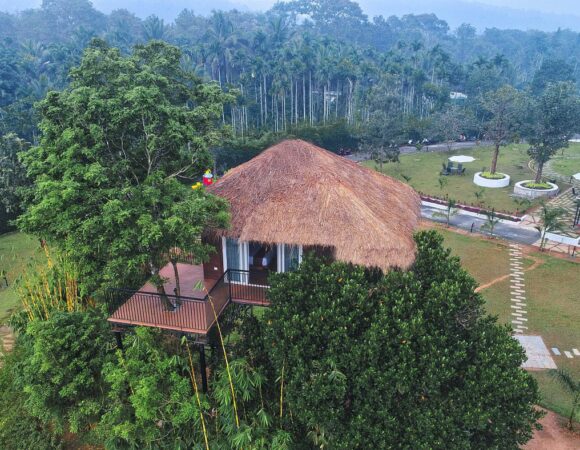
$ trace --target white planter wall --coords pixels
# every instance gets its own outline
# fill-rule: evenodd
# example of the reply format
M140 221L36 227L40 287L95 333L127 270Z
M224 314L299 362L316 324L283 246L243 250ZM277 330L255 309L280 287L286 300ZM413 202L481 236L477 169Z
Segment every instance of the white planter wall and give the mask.
M551 189L532 189L524 187L523 184L528 183L534 180L524 180L519 182L514 185L514 195L530 199L534 199L542 197L554 197L558 194L559 190L558 186L556 184L549 182L548 184L552 186Z
M491 179L485 178L481 176L481 172L476 172L473 179L474 184L482 187L493 188L501 188L509 186L510 182L510 176L506 174L502 174L506 178L498 179Z

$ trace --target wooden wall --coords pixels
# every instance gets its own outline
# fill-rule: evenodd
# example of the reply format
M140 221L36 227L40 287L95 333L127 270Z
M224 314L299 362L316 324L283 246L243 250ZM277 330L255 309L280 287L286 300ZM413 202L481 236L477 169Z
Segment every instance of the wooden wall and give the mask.
M215 246L215 253L212 254L207 262L203 264L204 274L204 279L216 280L220 278L224 271L224 267L223 260L221 240L220 238L208 237L203 237L203 242Z

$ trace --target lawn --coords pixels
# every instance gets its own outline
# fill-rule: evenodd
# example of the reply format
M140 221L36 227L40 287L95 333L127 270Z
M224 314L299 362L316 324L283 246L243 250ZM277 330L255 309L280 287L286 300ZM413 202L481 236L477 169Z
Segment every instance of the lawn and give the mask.
M550 163L552 170L562 175L569 177L576 173L580 172L580 143L570 143L569 148L564 150L563 154L559 152L555 155Z
M0 280L0 323L3 323L18 304L18 299L16 293L13 288L13 282L22 272L25 267L34 257L39 255L40 249L38 240L21 233L9 233L0 235L0 271L5 270L9 284L8 288L5 287L4 280Z
M478 147L447 152L424 152L402 155L399 163L383 164L383 173L398 179L405 181L405 177L410 177L408 183L418 191L430 195L441 197L447 196L465 204L481 205L501 211L514 213L522 209L521 205L510 196L513 192L513 184L524 179L531 179L533 175L527 166L529 158L526 152L528 147L524 145L511 145L501 149L498 164L498 171L508 173L511 177L511 186L504 188L481 188L472 183L474 173L490 166L492 151L491 147ZM476 161L465 164L466 172L462 177L457 175L443 177L439 174L443 164L451 155L465 154L475 157ZM362 163L378 170L378 166L373 160ZM440 188L439 182L440 178L447 180L446 185ZM480 192L484 193L480 200L475 194Z
M554 357L556 364L574 375L576 379L580 379L580 357L566 358L562 351L580 347L580 297L578 293L578 280L580 280L580 263L561 259L537 252L530 252L524 260L524 266L527 270L536 262L535 268L527 271L524 276L527 300L528 334L541 336L548 348L556 347L562 352L562 356ZM491 279L507 274L509 257L507 243L503 241L493 241L473 236L467 236L446 230L440 229L445 239L445 244L451 248L453 253L461 258L463 265L482 286ZM542 405L562 415L569 414L571 397L554 378L549 371L532 371L539 384L542 396ZM482 290L482 294L486 300L486 309L490 314L497 315L500 323L511 323L510 292L509 277Z

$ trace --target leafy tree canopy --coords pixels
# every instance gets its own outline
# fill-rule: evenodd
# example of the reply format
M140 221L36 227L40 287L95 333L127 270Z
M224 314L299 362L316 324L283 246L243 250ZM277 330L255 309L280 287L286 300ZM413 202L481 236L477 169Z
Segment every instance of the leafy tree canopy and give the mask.
M533 406L539 397L536 382L520 367L525 355L506 327L498 326L494 318L485 315L481 295L474 293L475 281L461 268L459 260L442 247L442 237L434 232L422 232L417 235L418 254L414 265L408 272L392 271L384 276L374 271L337 262L327 265L312 257L307 257L296 272L275 275L269 294L272 305L261 320L247 319L248 332L242 333L241 347L271 380L282 380L283 385L274 401L283 401L284 423L300 445L333 448L491 448L516 449L530 438L538 415Z
M0 233L9 229L8 218L14 219L20 211L21 197L23 189L29 184L25 169L19 159L19 154L28 149L29 144L12 133L0 137Z
M130 280L139 280L143 267L154 275L163 263L163 255L174 245L186 247L202 259L208 249L196 240L205 226L225 225L225 202L189 188L191 181L212 163L207 149L224 135L217 125L224 102L230 99L217 85L205 83L180 67L180 50L167 44L155 41L136 47L133 54L126 57L97 39L86 51L80 66L71 70L71 86L62 92L50 92L40 104L42 139L40 145L24 153L23 160L36 187L26 212L19 219L20 228L57 244L83 269L80 279L91 289Z
M530 116L526 132L530 146L528 153L535 162L537 171L535 181L540 183L544 164L560 149L568 147L568 142L571 136L579 128L580 101L574 84L570 82L550 83L540 97L533 101L530 110Z

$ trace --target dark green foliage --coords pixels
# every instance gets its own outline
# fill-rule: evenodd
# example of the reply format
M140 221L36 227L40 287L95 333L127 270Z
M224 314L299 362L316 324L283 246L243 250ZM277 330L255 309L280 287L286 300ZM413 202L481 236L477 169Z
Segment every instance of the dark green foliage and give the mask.
M22 365L27 365L31 350L29 346L17 345L12 353L2 357L2 367L0 371L0 448L7 450L28 450L32 449L43 450L61 449L62 443L59 435L50 430L53 428L42 419L32 414L26 402L28 397L21 389L20 376Z
M228 374L223 366L216 367L210 382L211 390L208 395L199 392L199 404L190 377L189 357L185 342L152 329L137 328L134 335L127 336L125 340L126 353L117 352L116 359L105 366L103 372L110 386L108 393L108 410L102 417L97 432L106 447L118 449L141 448L163 449L168 448L205 448L203 426L201 420L203 414L206 434L210 448L239 449L289 449L290 438L286 432L277 428L273 416L276 404L265 405L261 395L264 378L240 358L230 362L230 372L236 395L239 421L239 427L236 423ZM201 389L198 369L196 348L190 344L198 388Z
M533 409L539 394L534 379L519 367L525 355L506 327L499 327L493 318L484 315L482 297L474 293L475 281L461 268L459 261L442 248L442 238L433 231L417 234L418 255L414 266L407 272L393 271L383 277L362 268L340 263L326 265L311 257L306 258L297 272L275 276L269 295L273 306L264 314L264 326L250 326L252 334L244 333L244 344L253 363L262 366L266 375L278 380L285 366L284 424L304 447L321 446L332 448L488 448L515 449L528 440L539 414Z
M529 110L529 116L525 132L530 146L528 153L536 164L536 175L535 182L541 182L544 164L560 149L568 147L568 141L579 125L580 109L580 102L575 85L569 82L558 82L549 84L538 98L532 101Z
M24 347L28 353L16 369L17 376L14 382L23 393L24 404L29 414L56 431L61 433L69 427L72 432L86 432L90 425L97 421L104 410L104 391L106 387L101 371L113 346L113 337L108 324L103 316L98 312L78 313L59 313L53 314L49 320L30 322L22 338Z
M0 137L0 233L7 231L12 228L9 223L9 219L15 219L21 210L21 200L24 190L29 184L24 167L19 159L19 154L29 148L29 144L15 135L11 133Z

